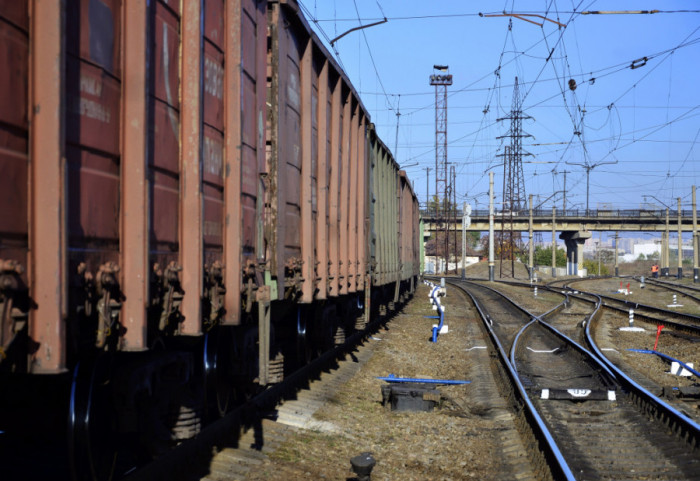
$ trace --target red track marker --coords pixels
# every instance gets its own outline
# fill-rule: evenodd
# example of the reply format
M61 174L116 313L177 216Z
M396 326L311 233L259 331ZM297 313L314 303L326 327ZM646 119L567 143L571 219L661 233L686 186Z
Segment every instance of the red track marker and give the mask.
M659 325L657 328L657 332L656 339L653 350L656 351L660 334L662 330L664 327L664 325Z

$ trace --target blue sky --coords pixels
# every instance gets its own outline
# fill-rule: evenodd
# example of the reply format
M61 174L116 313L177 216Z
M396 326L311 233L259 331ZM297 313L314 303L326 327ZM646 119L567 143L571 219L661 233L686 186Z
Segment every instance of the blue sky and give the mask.
M541 0L533 1L381 0L300 0L310 22L322 39L331 39L354 27L387 18L389 22L347 34L331 47L353 83L386 144L395 151L398 162L405 166L422 203L426 195L426 168L430 168L430 196L435 192L435 89L428 84L435 64L449 65L454 84L448 88L448 160L456 167L458 203L466 200L480 208L486 208L489 170L494 172L497 203L503 193L502 136L508 133L510 122L496 120L510 115L514 80L518 76L523 112L533 119L523 121L523 132L533 136L523 139L523 150L534 155L522 157L526 192L545 208L562 208L565 181L567 208L586 209L586 166L591 167L588 200L591 210L605 205L615 209L635 209L646 203L676 208L678 196L684 209L691 209L691 185L700 185L700 2L666 1ZM564 29L553 23L529 16L543 26L510 17L487 17L504 12L538 14L566 25ZM581 14L585 11L619 11L660 9L656 14ZM569 79L576 81L576 91L569 90Z

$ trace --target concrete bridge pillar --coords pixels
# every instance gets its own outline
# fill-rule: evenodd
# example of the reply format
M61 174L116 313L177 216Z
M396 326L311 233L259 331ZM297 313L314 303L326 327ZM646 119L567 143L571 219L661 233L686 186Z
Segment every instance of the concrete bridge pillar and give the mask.
M591 233L587 231L565 231L560 234L560 239L564 240L567 248L567 275L575 275L580 276L582 267L581 267L583 260L583 246L586 240L587 239L591 238Z

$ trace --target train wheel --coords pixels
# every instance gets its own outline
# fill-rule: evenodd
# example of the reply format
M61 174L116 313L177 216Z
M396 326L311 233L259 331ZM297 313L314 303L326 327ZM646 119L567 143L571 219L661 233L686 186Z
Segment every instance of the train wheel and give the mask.
M237 330L235 339L232 346L232 357L234 365L234 398L237 405L245 402L252 398L261 389L256 381L259 371L258 342L258 327L247 326Z
M325 352L333 348L335 344L335 336L338 324L337 315L337 308L334 302L326 305L319 311L314 324L314 347L315 353L318 357Z
M102 354L91 360L80 361L74 369L70 395L68 434L68 446L72 476L75 481L89 480L94 481L112 480L117 464L117 441L114 426L116 419L112 401L111 368L112 359L110 355Z
M231 328L223 327L216 327L205 335L204 348L204 371L207 417L213 419L224 416L233 402L234 394L232 365L233 345L233 333Z

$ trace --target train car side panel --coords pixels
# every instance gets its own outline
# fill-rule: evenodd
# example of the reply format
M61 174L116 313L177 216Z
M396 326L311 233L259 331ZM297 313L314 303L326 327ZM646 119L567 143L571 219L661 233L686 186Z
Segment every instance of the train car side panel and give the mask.
M267 117L266 96L267 44L266 3L253 0L226 1L227 14L225 75L226 135L224 150L225 160L224 164L226 216L224 225L226 250L224 264L226 324L241 324L241 294L245 297L244 303L251 306L255 287L263 284L262 273L257 269L267 258L264 240L265 197L268 184L265 164L266 154L265 148Z
M358 281L357 286L358 291L364 290L366 286L367 267L368 257L367 251L368 247L367 238L368 233L367 228L367 201L369 193L369 187L367 174L369 161L367 153L368 148L366 132L367 122L367 118L363 115L358 126L358 165L357 200L358 204L357 209L357 237L356 242L358 251L357 264Z
M340 187L339 192L340 197L339 202L339 245L340 243L339 256L340 271L339 280L339 295L348 294L349 276L349 215L350 193L350 168L351 150L352 98L350 93L343 83L343 118L341 127L342 131L341 151L340 155L339 180Z
M361 113L358 105L353 98L353 114L350 129L350 137L349 174L348 185L349 183L348 222L348 292L353 293L357 291L357 285L358 271L357 267L358 251L357 235L358 231L357 225L358 219L358 206L360 195L358 191L358 174L360 158L359 154L358 131Z
M312 40L308 38L301 61L301 76L300 80L301 106L301 203L300 207L301 221L301 261L299 266L302 279L300 302L309 303L314 299L315 271L314 267L315 259L314 234L316 228L316 215L315 196L316 172L315 167L317 160L315 156L317 151L315 146L316 136L315 130L317 119L316 113L317 103L317 94L315 86L315 71L313 65L313 52L314 48Z
M328 275L329 253L329 216L328 212L329 190L329 168L331 164L330 136L331 100L329 81L329 62L323 58L315 62L320 70L318 77L318 153L319 159L317 163L317 193L318 219L316 225L316 276L317 280L316 287L317 292L316 298L322 300L327 298L329 279Z
M340 207L340 182L341 152L343 116L343 109L341 103L342 82L339 77L335 76L331 81L333 85L332 92L332 105L330 117L331 143L330 166L328 170L330 175L329 188L328 215L329 233L329 276L330 280L329 295L334 297L339 295L340 283Z
M287 287L293 290L294 284L287 285L286 278L292 279L298 270L301 260L301 208L302 146L301 133L302 101L300 88L302 48L305 44L303 36L290 12L278 5L272 5L271 20L272 49L270 55L269 64L273 72L270 97L272 105L271 114L271 130L269 134L270 150L268 160L271 214L268 220L268 243L271 256L270 268L273 279L277 286L277 299L283 299Z
M150 191L150 264L153 268L151 295L155 295L159 289L168 290L177 273L181 269L179 256L180 208L180 118L179 79L180 20L179 11L170 5L159 0L151 3L151 33L154 49L151 58L150 69L154 76L154 84L150 93L150 113L153 117L149 134L149 172L151 180ZM165 325L160 325L158 329L164 329ZM176 328L171 325L168 329Z
M0 64L4 66L0 73L0 205L4 211L0 218L0 260L11 262L14 266L7 265L1 269L12 276L20 276L25 284L27 280L26 273L28 257L28 174L28 118L29 28L28 4L24 2L15 2L3 1L0 5ZM12 337L11 326L0 326L0 348L7 349ZM0 302L7 302L4 298Z

